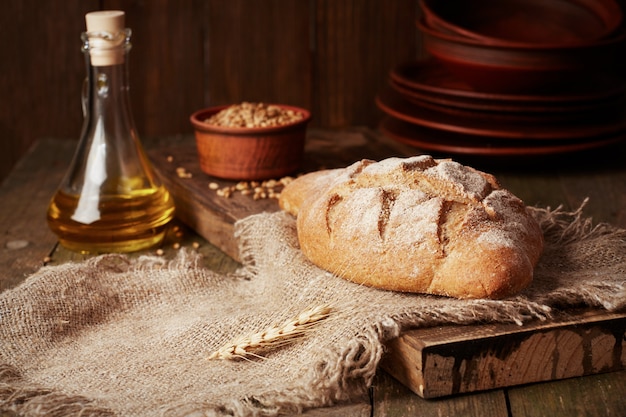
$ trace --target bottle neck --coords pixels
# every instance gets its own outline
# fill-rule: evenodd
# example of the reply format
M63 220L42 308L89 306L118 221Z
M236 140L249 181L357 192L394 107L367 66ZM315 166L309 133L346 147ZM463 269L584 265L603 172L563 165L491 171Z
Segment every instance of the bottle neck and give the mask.
M88 85L87 90L88 97L84 98L92 105L88 107L93 111L96 105L100 108L108 108L112 111L116 109L119 112L127 111L130 107L129 100L129 88L130 90L128 75L127 60L120 64L103 66L94 66L90 61L88 53L86 57Z
M114 33L104 31L88 32L84 32L80 35L83 42L82 50L89 55L91 61L91 65L96 66L105 66L116 65L124 63L127 55L132 46L130 40L133 31L127 28L118 32Z
M83 51L85 55L87 72L87 80L83 94L83 112L88 126L99 125L108 136L117 137L131 137L136 138L136 133L130 105L129 86L128 54L131 48L130 39L130 29L125 30L114 36L105 32L83 32Z

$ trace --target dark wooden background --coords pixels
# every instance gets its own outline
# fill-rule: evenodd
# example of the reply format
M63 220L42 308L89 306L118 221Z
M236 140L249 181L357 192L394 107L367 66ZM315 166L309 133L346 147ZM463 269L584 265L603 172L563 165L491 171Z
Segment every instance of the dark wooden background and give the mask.
M211 105L250 101L277 102L305 107L313 112L312 126L337 127L356 125L375 127L381 116L373 101L392 67L403 61L424 55L415 22L420 11L416 0L56 0L4 0L0 23L0 182L35 140L42 137L78 138L82 122L80 92L85 71L79 36L85 28L84 14L97 9L121 9L127 12L127 26L133 29L133 48L130 58L132 106L140 137L167 136L192 133L188 118L193 111Z
M80 49L80 33L85 30L84 14L97 9L125 9L127 24L133 31L130 61L132 107L140 136L161 136L192 133L188 117L193 111L210 105L249 101L277 102L306 107L312 111L314 126L335 127L350 125L375 126L380 116L374 103L375 94L385 82L389 69L396 64L419 54L415 23L418 8L416 0L39 0L5 0L0 18L0 93L0 180L5 177L14 164L36 139L42 137L78 138L82 122L80 102L81 85L85 75L84 59Z

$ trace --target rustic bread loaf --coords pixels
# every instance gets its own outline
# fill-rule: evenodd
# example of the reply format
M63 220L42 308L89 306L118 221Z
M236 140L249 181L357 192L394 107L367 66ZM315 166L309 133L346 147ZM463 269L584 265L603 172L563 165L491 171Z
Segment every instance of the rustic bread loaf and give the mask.
M540 228L521 200L508 191L501 188L493 176L449 160L436 160L428 155L408 158L391 158L378 162L363 160L346 168L314 172L300 177L284 188L279 201L281 208L297 217L297 233L302 252L312 263L341 277L360 284L388 290L433 294L461 298L502 298L518 293L531 282L534 267L543 249L543 236Z

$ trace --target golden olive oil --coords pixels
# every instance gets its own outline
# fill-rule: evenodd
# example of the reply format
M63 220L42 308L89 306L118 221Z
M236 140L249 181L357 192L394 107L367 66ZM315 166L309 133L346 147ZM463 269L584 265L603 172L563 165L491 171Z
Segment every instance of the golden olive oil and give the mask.
M85 196L71 195L59 190L55 195L49 207L47 217L48 225L58 237L61 244L68 249L84 253L127 252L137 251L151 247L161 242L165 236L167 225L174 216L174 206L170 193L162 186L153 188L144 189L127 194L104 196L96 196L94 201L80 201ZM89 217L95 220L86 222L77 216L79 208L90 211Z

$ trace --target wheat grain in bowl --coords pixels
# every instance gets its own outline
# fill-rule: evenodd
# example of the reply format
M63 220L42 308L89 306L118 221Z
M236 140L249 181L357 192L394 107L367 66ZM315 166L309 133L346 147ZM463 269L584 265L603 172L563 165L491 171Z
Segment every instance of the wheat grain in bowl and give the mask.
M301 112L290 108L286 108L271 104L247 102L242 103L229 106L215 114L205 120L206 123L217 126L251 128L280 126L294 123L303 119L305 115Z
M303 158L307 127L311 117L309 110L289 105L259 102L242 102L237 104L217 106L197 111L191 115L190 120L194 128L199 160L201 169L208 175L224 179L249 181L283 177L295 173L300 167Z

